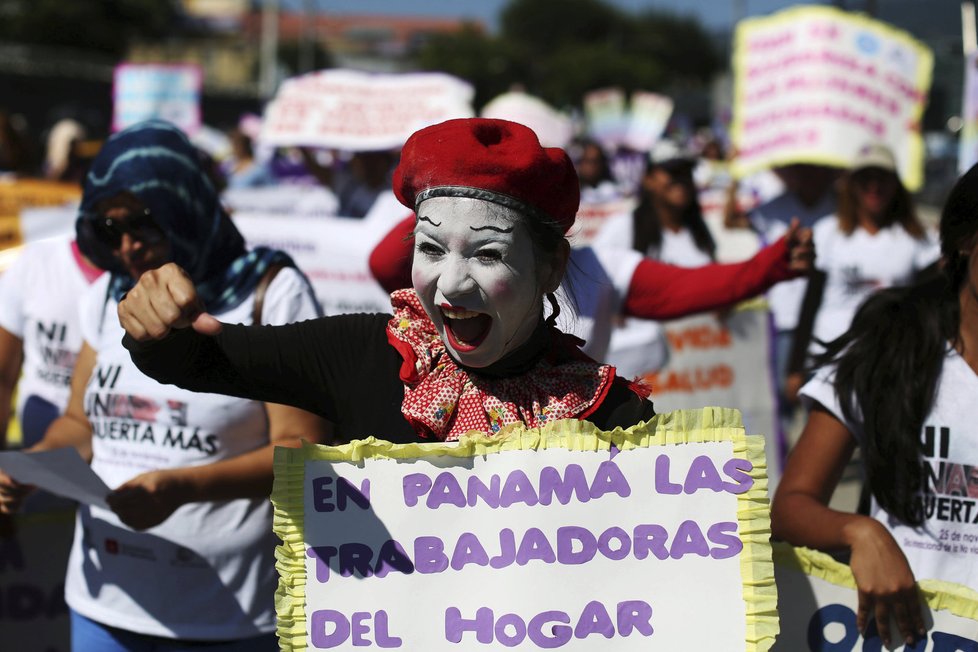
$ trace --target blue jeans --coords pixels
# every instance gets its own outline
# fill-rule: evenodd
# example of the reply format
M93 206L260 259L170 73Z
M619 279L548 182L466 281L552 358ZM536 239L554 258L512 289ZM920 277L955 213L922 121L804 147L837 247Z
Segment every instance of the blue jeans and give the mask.
M84 617L72 610L70 614L71 630L71 652L184 652L194 650L205 652L277 652L279 648L276 635L272 633L251 638L234 641L184 641L136 633L104 625Z

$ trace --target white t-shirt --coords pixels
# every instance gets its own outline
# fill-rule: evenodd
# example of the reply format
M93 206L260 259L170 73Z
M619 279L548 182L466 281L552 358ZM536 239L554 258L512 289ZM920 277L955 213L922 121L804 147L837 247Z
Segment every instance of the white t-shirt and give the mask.
M830 191L814 206L808 206L802 203L794 193L786 192L758 207L751 213L751 220L767 245L773 243L786 232L792 219L797 217L802 227L810 227L820 218L835 212L836 201L835 194ZM803 278L778 283L768 291L768 298L776 329L780 331L791 331L797 327L801 307L807 287L807 280ZM822 252L817 250L816 255L821 256Z
M903 524L883 510L873 500L871 514L887 528L903 551L917 579L937 579L961 584L978 591L978 565L975 550L978 543L978 492L971 472L978 464L978 441L973 423L972 406L978 393L978 376L958 353L951 351L945 360L933 407L925 419L921 440L924 444L925 490L922 497L926 519L922 527L912 528ZM808 401L817 401L838 419L861 441L863 436L862 423L848 423L844 419L831 382L834 368L824 368L802 388L801 394Z
M615 366L619 375L629 379L661 369L667 363L669 355L664 328L658 321L634 318L625 318L622 324L612 330L606 361ZM708 254L698 248L689 230L684 228L677 231L663 229L661 246L650 248L646 255L665 263L686 267L698 267L712 262ZM625 213L609 218L592 243L595 250L602 252L602 259L609 259L615 256L623 256L625 252L640 253L633 250L633 225L631 213Z
M122 524L113 512L89 506L80 507L66 580L65 599L72 609L97 622L134 632L181 639L228 640L252 637L275 630L274 594L277 583L273 554L276 540L271 528L272 509L267 498L191 503L178 508L164 523L139 533ZM124 334L116 315L116 302L106 297L109 278L106 274L82 299L81 317L84 340L97 351L97 361L85 394L86 413L93 428L93 469L111 489L146 471L208 464L240 455L269 443L267 419L262 402L189 391L158 383L139 372L121 343ZM285 268L271 282L264 299L262 323L281 324L315 317L317 313L312 293L304 279L294 269ZM215 316L227 323L251 323L253 296L236 308Z
M899 225L892 225L872 234L859 226L849 235L840 230L837 216L831 215L818 220L813 228L813 240L817 254L816 267L826 273L826 283L821 304L814 323L812 352L822 351L815 339L827 342L839 337L847 330L856 311L863 301L877 289L908 284L912 281L915 274L938 260L940 253L939 243L933 232L920 239L914 238Z
M712 262L708 254L698 248L689 230L684 227L676 231L663 229L661 246L649 248L646 255L662 262L685 267L698 267ZM595 249L615 251L633 251L633 215L629 212L619 214L608 218L597 234L592 244Z
M78 316L79 297L87 290L90 284L72 251L72 237L63 236L32 242L25 247L11 266L0 278L0 326L23 341L24 356L21 379L18 384L17 414L27 433L43 434L44 422L62 413L68 402L71 377L82 340ZM26 447L36 443L37 437L30 436L22 443ZM28 415L24 410L29 400Z
M613 327L614 317L619 314L623 300L627 295L633 274L643 257L634 250L615 251L595 249L591 247L572 248L565 278L557 293L559 302L567 306L568 287L576 302L576 315L567 310L563 310L557 320L557 326L563 332L572 334L584 340L583 351L595 360L602 361L606 360Z

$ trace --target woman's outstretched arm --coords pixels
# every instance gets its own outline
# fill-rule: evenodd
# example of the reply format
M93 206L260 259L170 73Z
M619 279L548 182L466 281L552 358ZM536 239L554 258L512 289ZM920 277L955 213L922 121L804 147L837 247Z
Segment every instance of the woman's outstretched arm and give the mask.
M856 446L856 440L846 426L822 406L816 404L810 414L800 439L792 450L772 504L772 535L792 544L826 550L851 550L850 565L858 588L859 600L856 624L863 633L871 618L875 617L881 637L889 648L889 623L891 617L896 621L900 634L909 645L925 632L914 576L900 547L886 528L873 517L833 510L827 505Z

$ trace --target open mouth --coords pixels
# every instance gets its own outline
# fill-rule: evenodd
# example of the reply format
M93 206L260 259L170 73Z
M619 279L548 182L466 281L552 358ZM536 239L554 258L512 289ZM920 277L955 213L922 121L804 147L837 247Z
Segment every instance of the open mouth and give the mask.
M487 335L492 325L492 320L490 316L485 314L467 310L443 306L441 309L447 337L452 348L460 352L472 351L480 345Z

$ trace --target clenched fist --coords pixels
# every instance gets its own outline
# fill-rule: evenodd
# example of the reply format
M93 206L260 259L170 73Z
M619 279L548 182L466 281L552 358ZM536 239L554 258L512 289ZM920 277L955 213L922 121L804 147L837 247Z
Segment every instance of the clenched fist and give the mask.
M205 312L190 276L180 267L172 262L143 273L134 288L128 292L119 305L118 312L120 323L127 333L137 341L164 339L172 330L190 327L202 334L212 336L220 333L223 326L216 318Z

